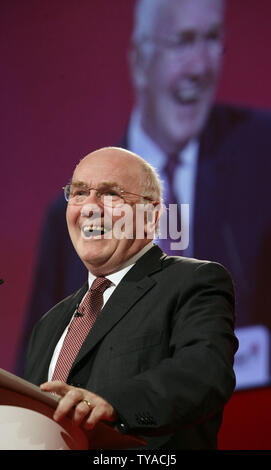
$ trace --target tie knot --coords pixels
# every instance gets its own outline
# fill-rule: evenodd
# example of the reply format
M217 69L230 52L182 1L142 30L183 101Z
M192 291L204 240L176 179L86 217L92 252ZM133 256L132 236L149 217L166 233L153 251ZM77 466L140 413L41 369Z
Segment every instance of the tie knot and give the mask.
M112 282L108 279L106 277L100 276L95 279L92 284L90 290L103 293L106 289L112 285Z
M179 161L179 154L177 153L173 153L175 154L171 154L167 155L167 157L165 165L164 170L168 177L170 182L172 181L174 174L180 162Z

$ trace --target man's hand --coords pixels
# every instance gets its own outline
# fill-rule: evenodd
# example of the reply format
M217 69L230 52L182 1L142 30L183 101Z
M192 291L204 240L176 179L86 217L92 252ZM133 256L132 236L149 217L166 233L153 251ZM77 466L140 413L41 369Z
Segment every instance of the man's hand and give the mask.
M54 381L50 382L46 382L40 386L41 390L58 394L61 398L60 400L53 417L55 421L59 422L73 409L73 423L79 426L83 421L83 427L88 430L93 429L96 424L101 420L110 421L116 421L116 414L114 408L106 401L101 397L85 389L74 387L60 381Z

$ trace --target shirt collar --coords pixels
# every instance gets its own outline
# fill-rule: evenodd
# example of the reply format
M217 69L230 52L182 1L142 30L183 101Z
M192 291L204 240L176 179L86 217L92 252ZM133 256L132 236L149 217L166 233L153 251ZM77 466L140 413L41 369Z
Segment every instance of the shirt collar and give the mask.
M136 109L132 112L128 129L128 137L129 149L133 152L141 156L159 172L163 170L167 158L165 154L155 142L146 134L141 125L141 119L139 110ZM192 139L179 153L179 160L182 160L182 163L187 165L194 164L199 148L199 143L198 139Z
M106 275L106 278L110 280L113 284L116 287L127 273L142 256L153 247L153 243L152 241L149 243L142 249L132 257L124 263L120 269L112 274ZM89 272L88 275L88 284L89 288L90 288L96 276Z
M150 164L159 171L163 168L166 161L166 156L161 150L157 144L145 133L141 125L140 114L138 110L134 110L131 115L128 131L128 135L129 149L133 152L141 156L147 160L149 164Z

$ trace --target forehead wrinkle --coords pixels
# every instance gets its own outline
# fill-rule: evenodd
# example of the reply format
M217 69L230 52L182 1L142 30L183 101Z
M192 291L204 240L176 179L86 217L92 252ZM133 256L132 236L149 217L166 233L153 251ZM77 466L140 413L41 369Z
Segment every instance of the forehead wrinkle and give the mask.
M171 3L167 0L163 1L156 17L156 21L153 23L154 29L153 34L163 34L167 35L172 33L175 34L179 34L188 30L199 32L199 24L194 25L194 14L191 18L191 11L186 8L187 7L186 2L174 2L174 0ZM221 0L221 4L217 3L217 8L211 10L208 15L208 29L216 25L224 28L225 20L225 1ZM192 9L196 9L196 4L192 5ZM176 32L172 30L176 28Z
M99 183L98 183L97 187L103 187L120 187L120 185L115 181L103 181ZM73 180L71 183L71 184L80 186L91 186L91 183L88 185L89 184L82 181L78 180Z
M180 28L177 34L182 35L194 35L198 34L198 28L190 26L185 26L187 27ZM223 23L221 22L215 22L212 24L210 24L205 32L206 34L213 32L221 32L219 31L223 30Z

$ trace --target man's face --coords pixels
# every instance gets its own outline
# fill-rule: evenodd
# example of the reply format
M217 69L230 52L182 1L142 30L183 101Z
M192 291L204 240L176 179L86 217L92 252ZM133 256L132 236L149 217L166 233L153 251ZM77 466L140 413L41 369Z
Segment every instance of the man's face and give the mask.
M154 37L153 44L154 48L150 58L142 65L140 88L140 103L143 119L142 123L145 130L166 152L174 151L199 134L204 126L215 95L222 60L224 0L171 0L162 2L154 28L150 35Z
M143 248L151 240L141 239L136 239L136 228L135 224L136 204L140 200L137 196L129 194L125 195L126 205L131 211L132 216L125 228L132 236L131 238L125 237L121 238L119 231L115 230L123 219L125 214L121 211L112 211L112 206L103 204L102 200L97 196L97 192L92 190L83 204L79 205L68 202L66 216L69 233L73 244L79 256L89 271L96 275L107 274L115 271L127 260ZM141 194L140 186L142 177L142 171L139 164L130 155L120 152L107 149L95 152L82 160L75 170L72 181L79 190L78 194L82 194L81 188L87 187L100 189L118 187L136 194ZM88 233L88 227L95 230ZM101 227L102 232L98 234Z

